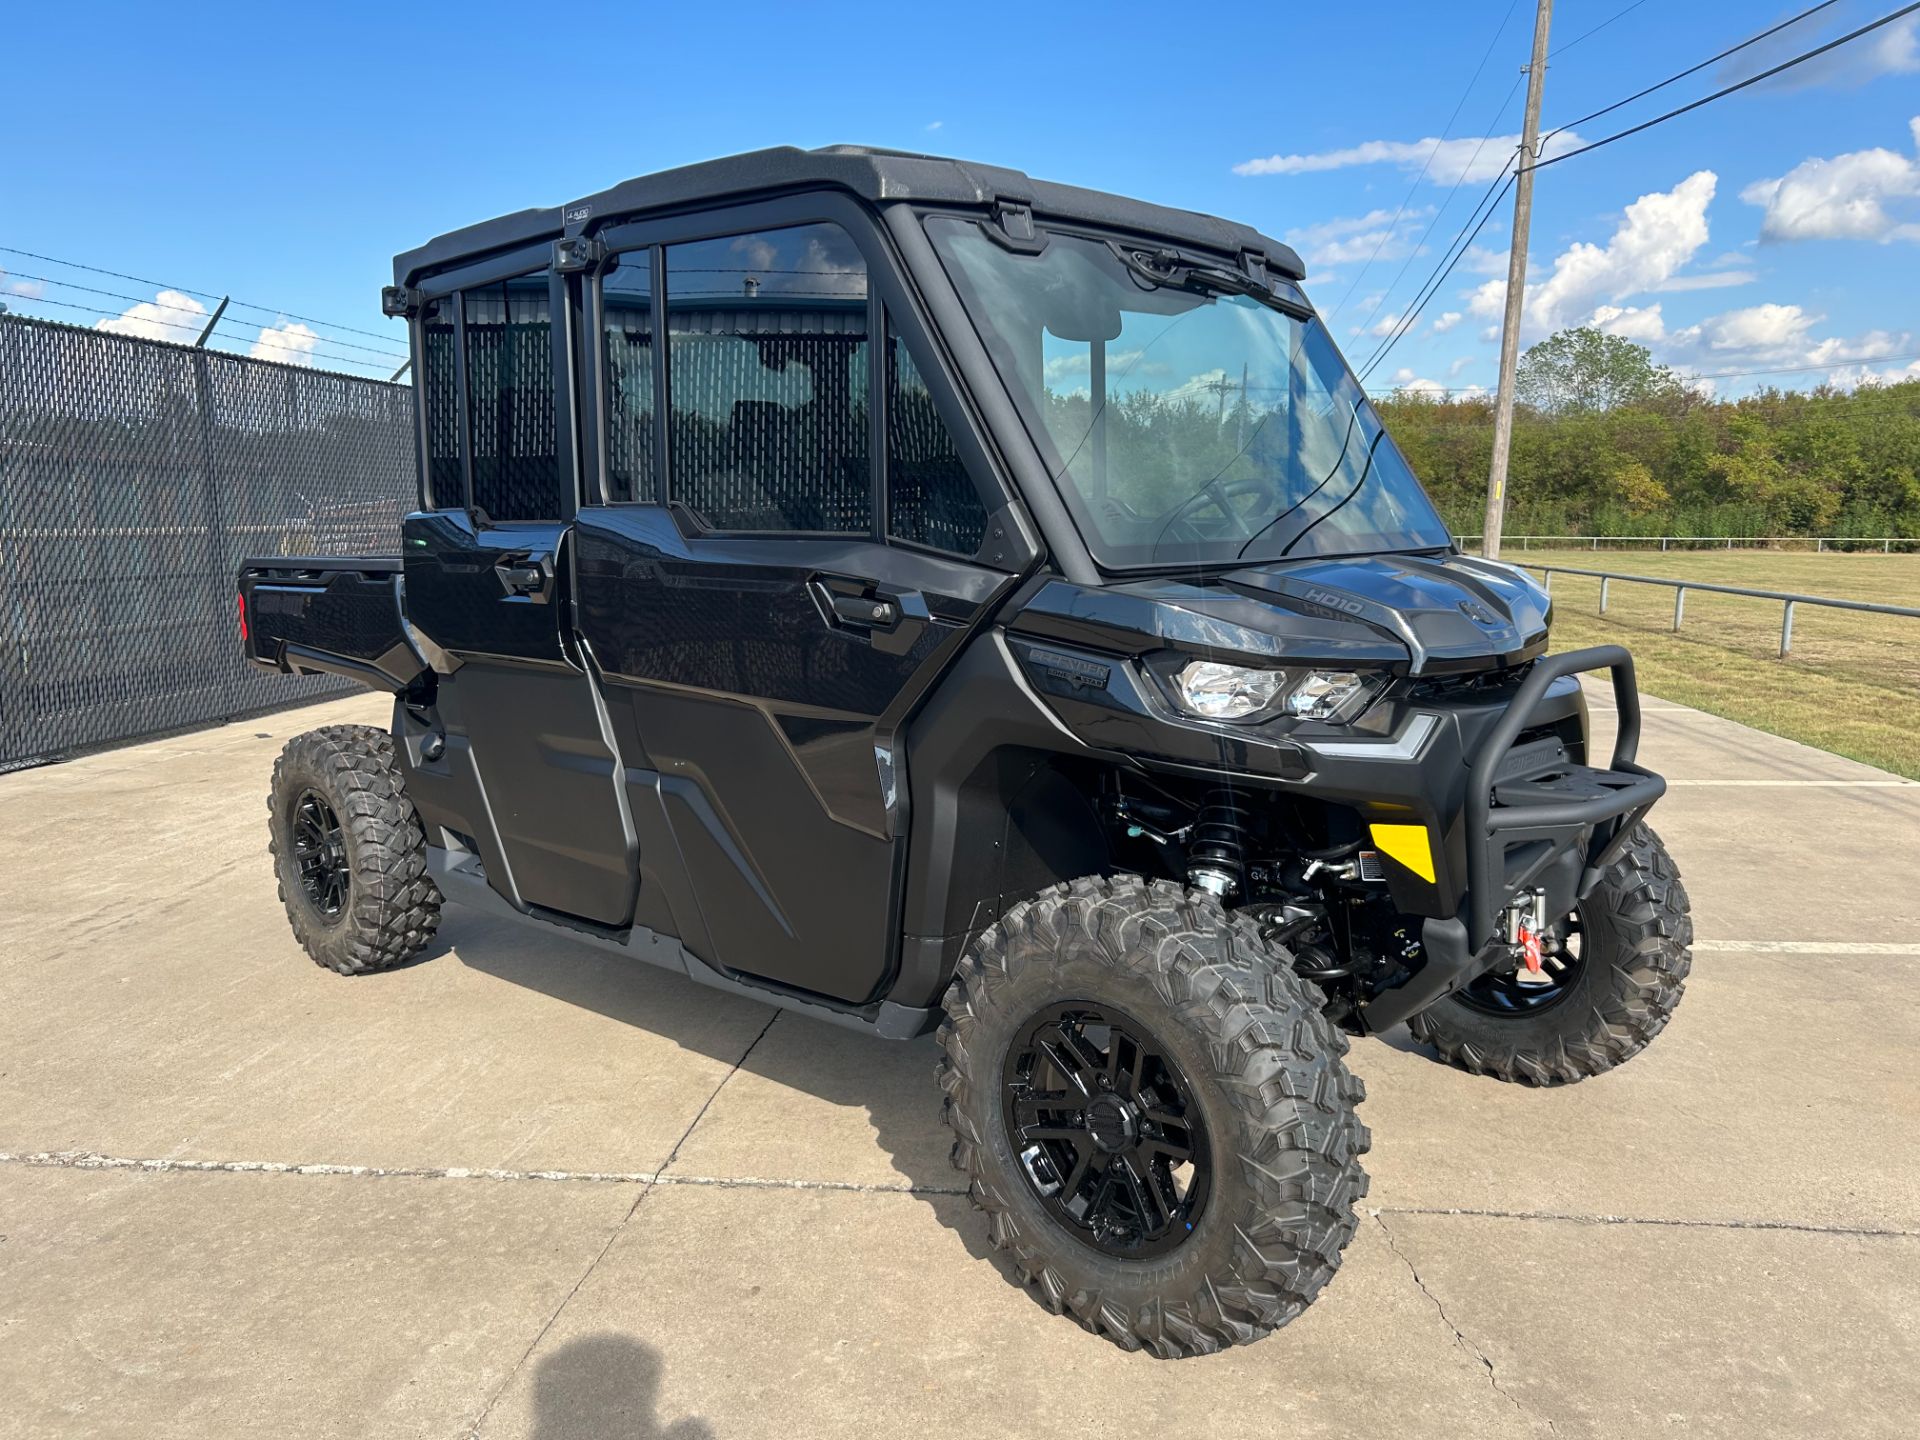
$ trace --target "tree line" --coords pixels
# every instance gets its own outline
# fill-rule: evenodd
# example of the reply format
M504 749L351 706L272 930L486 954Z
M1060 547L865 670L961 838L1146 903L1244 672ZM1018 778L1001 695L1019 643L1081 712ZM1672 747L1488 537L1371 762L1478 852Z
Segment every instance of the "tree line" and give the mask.
M1506 527L1510 533L1734 536L1785 535L1920 536L1920 379L1844 390L1824 385L1806 392L1766 388L1734 400L1713 399L1652 359L1646 347L1590 329L1563 331L1527 350L1519 365ZM1480 531L1494 422L1492 396L1432 397L1402 390L1375 402L1389 430L1456 533Z

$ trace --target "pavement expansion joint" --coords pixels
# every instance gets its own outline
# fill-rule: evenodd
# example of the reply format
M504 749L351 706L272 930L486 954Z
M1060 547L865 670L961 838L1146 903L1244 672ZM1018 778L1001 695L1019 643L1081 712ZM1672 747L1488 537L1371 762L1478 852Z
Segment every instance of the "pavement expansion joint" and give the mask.
M92 1151L0 1151L0 1165L87 1170L114 1170L153 1173L209 1173L347 1177L377 1179L450 1180L685 1187L758 1189L950 1196L967 1195L966 1186L921 1186L908 1182L866 1182L823 1179L704 1175L650 1171L521 1170L477 1167L426 1167L263 1161L145 1158L114 1156Z
M258 1161L121 1157L83 1150L58 1151L0 1151L0 1166L164 1173L204 1173L396 1179L616 1185L730 1189L947 1197L965 1197L969 1192L964 1185L943 1186L896 1182L748 1176L721 1176L643 1171L514 1170L476 1167L416 1167ZM1873 1239L1920 1239L1920 1229L1820 1224L1788 1220L1741 1218L1692 1218L1464 1207L1387 1205L1370 1210L1374 1216L1456 1217L1586 1225L1634 1225L1689 1229L1776 1231Z

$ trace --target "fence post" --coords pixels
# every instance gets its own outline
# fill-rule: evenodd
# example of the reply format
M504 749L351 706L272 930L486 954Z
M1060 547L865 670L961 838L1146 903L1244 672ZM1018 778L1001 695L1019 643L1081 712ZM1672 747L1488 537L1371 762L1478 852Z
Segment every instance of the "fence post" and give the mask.
M1728 536L1725 548L1729 550L1734 549L1733 538Z
M1592 551L1597 553L1599 541L1597 536L1592 538L1590 548Z
M1891 554L1891 539L1889 538L1883 542L1883 553Z
M1600 585L1599 613L1603 614L1607 612L1610 577L1602 577Z
M1685 587L1676 587L1672 629L1677 633L1681 628L1684 615Z
M1816 554L1824 553L1825 541L1825 537L1816 537Z
M1668 537L1663 536L1660 540L1660 546L1662 553L1668 552Z
M1789 600L1784 603L1780 647L1780 658L1786 658L1791 651L1793 619L1795 606L1795 601Z

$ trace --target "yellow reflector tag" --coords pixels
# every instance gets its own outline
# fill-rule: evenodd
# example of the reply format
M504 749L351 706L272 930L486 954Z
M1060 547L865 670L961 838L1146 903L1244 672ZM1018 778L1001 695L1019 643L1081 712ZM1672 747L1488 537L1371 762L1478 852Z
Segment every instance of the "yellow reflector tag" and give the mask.
M1430 884L1435 882L1435 871L1427 828L1422 825L1394 824L1372 824L1370 828L1373 839L1378 849Z

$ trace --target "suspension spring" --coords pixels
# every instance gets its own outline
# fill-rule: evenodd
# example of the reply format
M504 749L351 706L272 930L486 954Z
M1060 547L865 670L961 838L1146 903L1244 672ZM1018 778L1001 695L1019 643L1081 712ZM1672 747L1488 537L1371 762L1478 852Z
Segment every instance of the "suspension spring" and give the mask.
M1243 888L1246 842L1247 814L1239 795L1222 787L1210 792L1199 809L1188 851L1190 884L1223 898L1240 893Z

